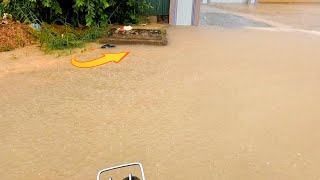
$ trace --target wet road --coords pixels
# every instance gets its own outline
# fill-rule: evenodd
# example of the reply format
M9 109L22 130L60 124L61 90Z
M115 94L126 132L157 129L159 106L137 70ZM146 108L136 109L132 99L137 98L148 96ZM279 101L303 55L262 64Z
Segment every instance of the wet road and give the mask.
M267 24L267 23L241 16L236 14L230 13L232 11L226 11L219 7L223 5L218 4L214 5L210 4L208 5L202 5L201 7L200 20L200 26L210 26L227 28L231 28L235 29L237 28L258 27L258 28L262 27L266 28L267 27L271 27L271 25ZM224 5L228 8L230 6ZM243 6L237 5L241 7Z
M110 64L92 69L78 69L70 65L70 56L45 55L35 47L30 47L0 54L0 178L6 180L33 179L60 180L93 180L98 170L110 166L133 161L139 161L144 164L147 178L152 180L175 179L257 179L261 180L268 179L312 180L320 178L319 132L320 104L320 50L320 36L298 32L284 32L243 29L201 28L168 28L169 42L168 47L136 46L120 46L113 51L131 51L130 55L119 64ZM99 46L91 43L91 47Z
M280 27L287 27L291 28L307 30L320 31L320 23L319 19L320 13L320 3L258 3L254 5L240 4L215 4L205 5L201 7L203 11L214 10L227 11L235 15L241 16L243 18L251 19L252 21L256 21L263 22L270 25Z

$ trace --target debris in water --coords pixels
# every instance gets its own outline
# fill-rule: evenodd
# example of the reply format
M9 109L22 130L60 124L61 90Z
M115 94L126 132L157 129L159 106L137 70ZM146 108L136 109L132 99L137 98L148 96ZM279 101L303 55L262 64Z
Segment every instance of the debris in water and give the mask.
M133 29L131 26L125 26L122 28L126 31L129 31Z
M117 28L117 31L121 32L128 31L132 30L133 29L132 26L122 26L124 27Z
M101 48L112 48L117 47L115 45L111 44L103 44L105 45L101 46Z

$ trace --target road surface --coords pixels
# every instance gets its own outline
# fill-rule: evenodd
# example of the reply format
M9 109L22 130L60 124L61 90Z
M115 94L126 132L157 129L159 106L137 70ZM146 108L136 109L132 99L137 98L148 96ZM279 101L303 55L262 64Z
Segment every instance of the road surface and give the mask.
M169 45L165 47L141 46L120 46L112 51L131 51L129 55L117 65L113 63L90 69L79 69L70 64L71 55L44 54L37 47L31 46L0 54L0 179L49 180L93 180L100 169L119 164L138 161L144 164L147 179L153 180L176 179L208 179L267 180L271 179L306 180L318 180L320 176L320 142L320 70L320 36L314 33L257 29L224 29L208 27L192 28L177 28L169 27L168 32ZM100 47L97 43L88 47Z

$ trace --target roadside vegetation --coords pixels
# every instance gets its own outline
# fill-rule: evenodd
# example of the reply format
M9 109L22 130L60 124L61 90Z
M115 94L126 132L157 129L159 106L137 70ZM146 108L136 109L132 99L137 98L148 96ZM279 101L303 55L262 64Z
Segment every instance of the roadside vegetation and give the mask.
M5 21L0 27L0 31L4 32L14 26L21 26L24 31L30 34L30 38L34 38L39 41L42 49L47 50L63 49L79 47L83 46L87 42L89 42L106 35L106 30L109 24L124 24L126 25L139 23L139 17L145 14L146 11L152 8L145 0L0 0L0 9L1 21ZM14 48L24 46L16 45L18 46L11 45L0 50L1 51L14 49ZM4 34L0 35L0 41L9 40L8 38L1 38ZM10 20L4 18L9 18L4 16L5 12L10 15ZM30 29L26 30L28 26Z

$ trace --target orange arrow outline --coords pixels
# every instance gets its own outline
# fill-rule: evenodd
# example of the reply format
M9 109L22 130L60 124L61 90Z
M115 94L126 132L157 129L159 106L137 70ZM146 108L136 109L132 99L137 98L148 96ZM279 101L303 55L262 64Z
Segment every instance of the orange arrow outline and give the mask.
M122 52L118 53L115 53L101 54L101 57L99 57L93 60L82 62L79 61L75 58L77 57L72 57L71 62L72 65L79 68L91 68L103 65L107 63L112 62L118 63L122 61L129 53L130 52ZM120 55L118 54L123 54L121 58L118 60L114 60L102 61L103 59L109 55ZM90 50L83 52L90 52L96 49L92 49ZM101 61L100 63L96 63L97 61ZM91 64L96 64L94 65L89 65Z

